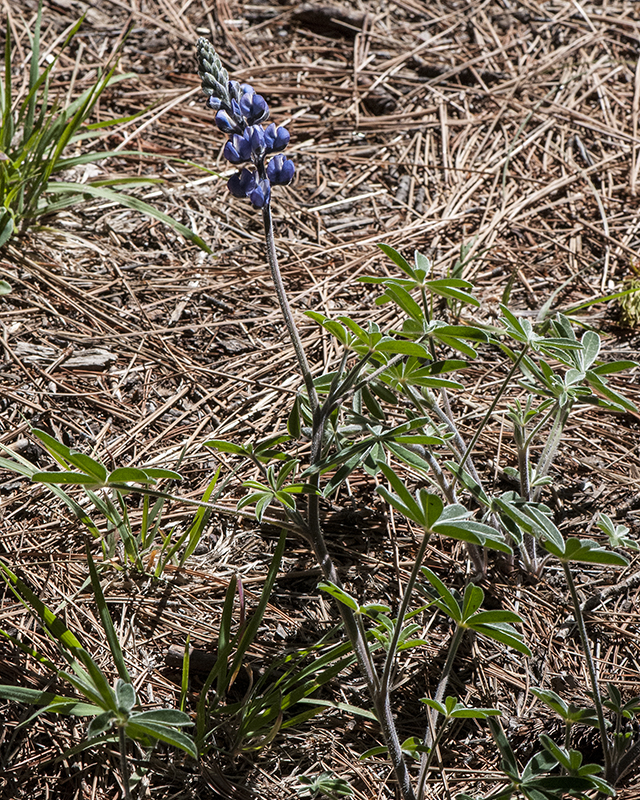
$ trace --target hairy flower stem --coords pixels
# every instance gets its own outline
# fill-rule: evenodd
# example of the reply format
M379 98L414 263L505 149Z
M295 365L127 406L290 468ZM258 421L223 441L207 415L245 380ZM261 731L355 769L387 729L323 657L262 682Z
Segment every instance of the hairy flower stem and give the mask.
M124 800L131 800L131 796L129 776L129 769L126 748L126 735L124 726L120 726L118 730L119 736L119 745L120 759L121 773L123 784Z
M370 654L364 630L352 610L340 602L339 608L347 635L353 647L360 668L367 685L384 737L403 800L415 800L411 779L402 751L391 709L389 693L381 685ZM275 246L270 204L266 203L262 210L269 264L279 304L292 342L307 391L313 416L313 425L310 466L318 465L321 457L323 434L328 414L325 407L320 405L302 342L295 323L279 268ZM310 542L325 579L341 587L341 582L325 543L320 520L319 474L317 472L310 481L317 491L309 495L308 510L308 534Z
M319 403L313 380L299 332L295 323L280 271L276 252L270 203L266 203L263 209L263 218L269 265L277 297L289 335L291 339L307 391L312 412L315 416L319 407Z
M608 782L612 777L612 765L611 752L607 736L601 695L590 645L587 633L585 622L575 584L569 565L566 561L562 561L562 565L572 600L575 618L580 636L584 655L588 670L600 731L603 752L604 766L604 777Z

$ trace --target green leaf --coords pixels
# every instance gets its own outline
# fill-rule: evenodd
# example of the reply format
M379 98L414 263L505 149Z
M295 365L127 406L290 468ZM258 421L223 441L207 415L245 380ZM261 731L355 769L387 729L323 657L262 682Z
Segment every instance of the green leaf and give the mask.
M404 272L410 277L415 279L415 274L413 269L403 256L390 246L385 244L378 243L377 246Z
M81 485L92 486L98 486L102 485L95 475L90 475L81 473L65 471L66 472L37 472L32 475L32 481L48 484Z
M102 589L99 577L91 553L88 541L86 541L85 547L90 576L91 583L102 624L107 638L112 656L120 677L126 684L130 684L131 680L127 669L126 664L119 640L112 621Z
M0 231L0 247L7 243L11 237L14 231L14 222L12 217L5 215L4 218L4 222ZM6 294L11 291L10 285L3 280L0 294Z
M476 612L471 619L473 625L485 625L497 623L509 623L522 624L522 619L517 613L506 610L498 609L493 610L483 611Z
M144 722L137 722L138 716L127 722L125 728L127 734L130 738L143 741L147 738L156 739L168 744L176 747L184 751L194 759L197 759L197 751L194 740L189 736L180 731L159 723L150 721Z
M446 279L431 280L426 282L426 287L439 296L445 297L478 307L480 306L480 301L471 295L468 290L473 290L473 284L462 279L452 278L444 278Z
M179 233L185 238L195 244L207 253L211 254L212 252L208 245L197 235L191 230L173 218L161 212L149 204L135 197L103 187L95 187L90 184L78 184L54 181L47 184L47 190L52 193L75 193L83 195L89 195L96 198L110 201L152 217L168 225Z
M301 400L299 395L297 395L290 412L287 423L287 429L290 436L294 439L300 439L302 427L301 420Z
M412 342L389 338L384 338L379 341L375 348L375 352L380 352L394 354L401 354L423 358L429 358L430 354L428 350L425 346Z
M184 727L194 725L193 721L187 713L173 709L159 709L137 712L132 715L131 719L137 723L145 723L150 722L159 723L168 726Z
M508 624L504 623L478 624L470 622L466 625L479 633L508 646L527 656L531 656L531 651L523 642L520 634Z
M45 432L34 427L30 432L43 443L48 451L55 457L57 457L58 463L62 463L62 465L66 467L71 455L71 450L66 446Z
M464 718L485 719L491 716L501 716L501 712L497 709L489 708L474 708L468 707L454 710L451 714L451 717L455 719L460 718Z
M51 693L19 686L0 685L0 698L30 705L43 706L42 712L48 711L65 715L82 716L92 716L101 712L101 708L94 704L83 702L75 698L62 696Z
M116 699L119 711L128 714L130 713L137 702L136 693L131 683L121 679L118 679L116 686Z
M147 475L153 478L160 479L166 478L166 479L179 481L182 480L182 476L178 473L172 470L162 468L148 467L144 467L143 470Z
M419 322L423 320L424 314L421 308L407 291L400 286L393 284L387 284L384 297L392 300L412 319Z
M383 755L387 754L388 750L387 746L377 746L367 750L359 756L359 760L364 760L371 757L378 755Z
M133 482L147 484L155 484L155 478L149 474L146 470L130 467L116 468L108 475L108 484L120 484L129 482Z
M572 561L587 563L593 563L606 565L627 566L629 562L627 558L621 554L604 549L597 542L586 539L571 538L567 539L564 553L560 559L567 562Z
M223 452L246 455L246 448L225 440L215 439L204 442L204 446Z
M329 581L318 583L318 589L329 594L341 603L347 606L353 611L359 611L359 604L352 596L336 585Z
M512 749L505 735L501 725L496 719L489 719L488 724L491 734L510 773L515 776L519 776L519 771L517 761Z
M484 592L481 587L474 585L476 584L469 583L465 589L463 598L462 615L462 619L465 620L469 619L478 609L481 605L484 599Z
M106 711L93 718L87 729L87 738L91 739L111 729L113 725L114 717L114 713L111 711Z
M460 607L453 594L433 571L426 567L421 567L422 573L436 590L442 603L438 606L443 610L446 611L456 623L462 622L462 613Z

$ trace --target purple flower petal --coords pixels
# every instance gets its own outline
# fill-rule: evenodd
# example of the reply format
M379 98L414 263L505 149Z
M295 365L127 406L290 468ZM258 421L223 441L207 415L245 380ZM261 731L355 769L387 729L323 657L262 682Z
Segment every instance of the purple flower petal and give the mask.
M269 203L271 191L270 188L270 184L268 180L260 180L257 184L254 190L250 193L249 197L252 204L255 208L262 208Z
M228 113L225 109L222 108L217 111L215 119L217 127L225 133L238 133L239 129L237 124Z
M256 187L255 173L243 167L241 173L231 176L227 184L229 190L233 196L241 198L247 197L253 193Z

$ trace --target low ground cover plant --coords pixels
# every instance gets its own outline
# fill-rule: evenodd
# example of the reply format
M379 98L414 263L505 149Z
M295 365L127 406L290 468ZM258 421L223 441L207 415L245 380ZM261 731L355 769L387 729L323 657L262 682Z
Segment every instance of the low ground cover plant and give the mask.
M192 708L188 703L189 645L185 649L180 709L141 710L102 592L100 570L113 567L160 579L169 564L182 567L197 545L222 490L215 473L185 533L163 534L159 523L165 502L182 499L155 484L181 478L171 469L119 467L110 471L96 457L71 449L43 431L33 431L60 469L37 471L27 459L6 454L0 465L48 487L77 516L91 536L87 549L91 585L118 676L114 688L80 641L6 564L1 575L15 597L32 608L72 671L62 670L8 631L4 635L32 658L38 659L75 688L81 698L2 686L1 696L42 707L38 711L90 715L86 745L118 741L125 797L131 794L126 740L133 739L148 750L159 740L204 761L222 750L236 755L265 747L286 729L305 723L328 706L364 716L379 725L385 744L363 753L363 758L389 757L402 800L422 800L427 794L427 780L440 766L438 753L457 719L483 720L494 743L505 783L488 797L499 800L516 797L540 800L615 794L615 785L632 769L640 754L636 724L640 699L623 697L614 684L601 685L576 580L576 565L586 564L615 569L629 564L625 551L638 548L628 529L601 514L599 539L567 536L558 524L545 492L567 423L576 409L585 403L613 413L638 410L609 381L609 375L635 367L635 362L602 360L600 335L587 327L578 336L576 322L560 314L533 323L502 303L499 325L468 324L461 311L478 306L473 284L459 276L465 252L449 277L436 277L430 259L416 251L412 262L388 245L379 245L398 272L388 277L368 276L362 281L381 288L375 304L394 308L394 322L383 328L374 316L365 327L345 314L334 319L312 310L306 316L338 341L342 355L337 368L313 375L279 268L273 233L271 192L294 179L295 165L285 154L289 131L270 122L268 104L250 85L231 81L209 41L198 40L199 74L218 128L229 137L223 155L242 170L228 181L229 192L262 213L268 260L282 316L293 344L303 387L292 404L286 431L253 443L208 439L205 447L248 462L255 469L236 508L283 529L254 614L246 620L242 582L230 581L219 626L215 662ZM537 751L521 765L493 707L470 705L448 692L464 636L492 640L525 658L531 654L517 613L505 608L486 609L480 581L488 579L497 556L535 581L552 563L564 576L587 672L592 706L575 706L547 687L533 687L534 696L560 716L566 733L560 742L542 733ZM369 477L372 490L415 536L415 553L404 588L392 605L365 601L342 580L324 532L324 507L359 473ZM300 536L313 552L323 576L317 588L335 601L342 625L328 638L284 658L236 700L231 691L256 636L290 535ZM421 698L421 724L401 742L394 710L394 689L406 652L426 653L428 621L435 616L448 619L453 634L434 694ZM465 440L455 410L465 368L481 353L507 364L494 399L470 441ZM475 460L476 444L505 397L518 464L504 473L512 488L494 487ZM427 547L437 536L464 542L469 563L461 592L423 564ZM355 664L365 682L372 711L313 696ZM343 779L324 773L300 780L299 797L348 796L352 791ZM603 756L590 764L572 744L571 731L578 724L598 731ZM132 523L132 498L142 496L141 523ZM102 561L94 564L91 547L100 542Z

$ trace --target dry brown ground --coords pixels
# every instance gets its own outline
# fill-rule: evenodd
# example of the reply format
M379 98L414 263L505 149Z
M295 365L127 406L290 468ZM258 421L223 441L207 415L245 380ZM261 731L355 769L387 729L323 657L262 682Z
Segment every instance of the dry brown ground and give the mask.
M294 308L392 320L355 278L389 268L374 243L382 240L410 255L416 247L433 258L436 274L446 274L464 241L476 256L466 271L484 301L478 318L492 320L509 281L511 305L534 317L547 300L559 310L613 291L629 273L640 242L639 188L640 10L635 2L455 2L451 0L359 0L339 14L261 0L246 4L229 0L45 0L43 41L51 45L84 10L88 15L74 47L60 59L55 82L61 91L84 89L131 25L120 68L137 74L99 103L100 120L148 108L140 118L111 132L105 147L141 150L140 157L110 160L104 172L158 175L166 180L160 188L137 193L191 227L214 248L207 257L163 225L116 206L91 201L45 222L51 227L12 242L1 254L0 274L15 290L0 302L2 341L0 441L48 464L25 440L34 425L116 465L181 465L184 495L200 496L217 461L200 446L208 437L253 438L283 429L286 410L300 384L269 280L258 214L226 192L225 181L196 167L224 170L223 137L211 122L193 65L196 36L210 36L235 78L251 81L268 98L275 121L288 121L298 173L293 186L274 194L277 246ZM261 587L275 535L219 517L184 573L159 585L110 573L104 587L144 703L176 702L180 676L164 667L169 645L213 646L225 585L235 572L254 593ZM585 671L574 634L560 635L568 604L562 584L550 570L537 586L495 571L485 587L489 600L520 611L534 656L530 663L476 641L462 652L455 690L475 702L497 702L525 754L540 730L553 724L528 690L535 682L583 697ZM242 797L253 790L267 798L294 797L295 772L332 770L348 778L362 800L394 797L385 763L358 763L357 755L380 740L376 729L334 712L287 735L259 754L210 764L200 776L181 761L159 765L150 790L157 797ZM61 607L107 671L110 664L90 597L76 594L86 574L82 534L46 491L4 474L0 484L0 551L53 607ZM554 471L556 504L568 533L590 532L599 511L608 511L638 534L640 478L639 417L586 410L575 414ZM52 760L82 737L83 725L42 717L29 731L15 729L25 710L8 707L2 736L0 794L7 797L116 798L113 754L87 754L59 763ZM347 582L370 599L391 599L413 553L414 541L407 529L391 530L378 502L372 512L334 516L328 538ZM267 619L251 655L257 665L320 636L334 621L335 611L316 594L318 572L304 545L291 540ZM638 589L627 591L591 616L602 678L615 680L625 695L640 693ZM435 626L427 649L406 659L398 698L401 733L415 734L416 700L434 686L449 630ZM496 758L482 728L471 725L457 731L444 765L451 792L473 785L474 775L495 776ZM471 431L485 412L503 365L488 351L466 373L467 392L456 401ZM615 304L590 307L587 320L605 335L605 358L634 358L640 341L639 332L620 326ZM498 418L479 442L489 471L514 462L511 435ZM46 673L5 647L0 682L45 686ZM29 48L25 31L34 18L35 0L4 0L22 58ZM464 576L463 552L444 546L430 551L428 560L454 581ZM585 596L638 571L637 559L622 573L583 570L579 577ZM334 344L300 318L315 366L334 360ZM105 367L94 372L75 367L69 358L96 346L111 354ZM25 632L32 625L10 598L5 596L1 624ZM640 401L637 369L616 379L614 385ZM367 705L355 675L343 681L350 700ZM356 512L370 502L365 481L354 487ZM167 520L183 525L192 512L175 506ZM640 797L634 777L620 796ZM432 796L444 796L439 777Z

